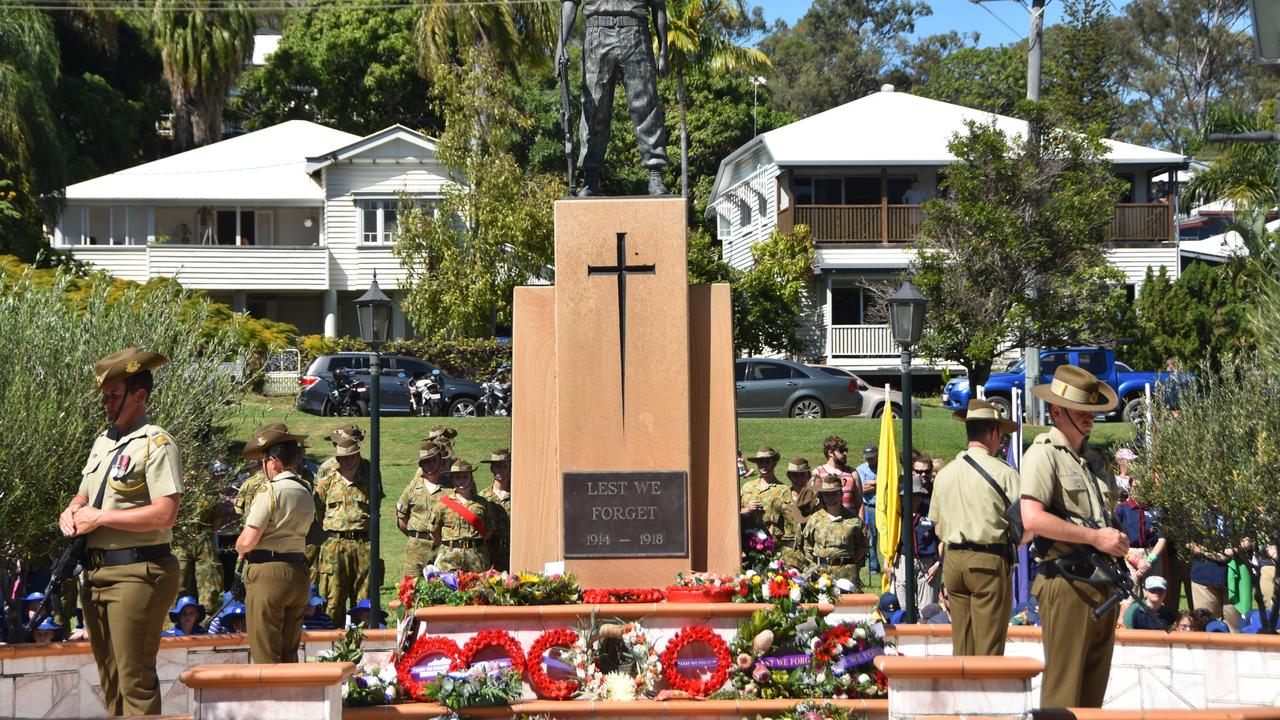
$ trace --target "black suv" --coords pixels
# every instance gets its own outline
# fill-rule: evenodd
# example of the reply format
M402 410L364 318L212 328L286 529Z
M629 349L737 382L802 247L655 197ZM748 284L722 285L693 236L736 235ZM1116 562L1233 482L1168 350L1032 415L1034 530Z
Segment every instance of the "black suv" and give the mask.
M352 369L356 380L368 384L370 380L370 354L353 352L317 356L300 380L301 387L296 406L298 410L317 415L332 415L329 405L329 382L335 369ZM380 388L381 415L410 415L409 384L416 373L430 373L435 367L417 358L394 355L383 355ZM445 407L448 415L455 417L474 417L480 413L478 401L483 392L478 383L442 374Z

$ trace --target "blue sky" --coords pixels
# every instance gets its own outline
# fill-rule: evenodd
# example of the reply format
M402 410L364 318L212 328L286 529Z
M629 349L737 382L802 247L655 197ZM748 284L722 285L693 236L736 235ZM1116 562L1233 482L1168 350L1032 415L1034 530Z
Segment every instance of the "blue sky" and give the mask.
M980 32L982 45L998 45L1016 41L1026 36L1029 28L1029 13L1019 0L990 0L981 5L976 5L967 0L929 0L934 14L916 23L916 35L927 35L955 30L965 32ZM748 0L748 6L759 5L769 21L780 18L792 24L801 17L811 4L808 0ZM1048 0L1046 7L1046 26L1061 21L1063 0ZM1125 0L1113 0L1114 6L1119 7L1125 5Z

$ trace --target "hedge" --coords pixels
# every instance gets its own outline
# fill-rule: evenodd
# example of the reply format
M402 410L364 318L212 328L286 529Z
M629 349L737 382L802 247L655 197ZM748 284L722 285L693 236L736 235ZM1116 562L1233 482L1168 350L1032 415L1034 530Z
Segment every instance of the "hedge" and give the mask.
M491 377L500 365L511 360L511 346L495 339L460 339L439 341L427 340L398 340L387 343L382 350L384 354L409 356L421 359L439 368L447 374L476 381L482 381ZM299 337L298 346L301 356L302 368L306 369L317 356L347 351L368 352L370 347L357 338L346 337L330 338L319 335Z

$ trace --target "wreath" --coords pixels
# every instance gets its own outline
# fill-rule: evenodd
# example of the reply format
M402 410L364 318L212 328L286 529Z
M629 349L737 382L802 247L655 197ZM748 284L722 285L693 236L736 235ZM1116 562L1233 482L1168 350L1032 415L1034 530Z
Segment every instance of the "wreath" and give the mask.
M419 700L427 700L423 693L423 687L431 681L420 681L414 677L412 670L422 659L432 656L442 656L450 660L450 668L456 663L460 652L458 645L451 639L441 636L422 636L415 642L411 651L402 656L397 666L397 674L400 685L408 695Z
M583 590L583 602L589 604L628 603L652 603L661 602L665 599L665 595L661 590L646 588L603 588Z
M527 654L526 669L530 684L539 697L555 700L567 700L581 687L578 681L558 681L550 679L544 667L543 657L549 649L559 647L573 647L579 640L578 633L567 629L548 630L538 637Z
M511 663L510 667L516 674L523 674L525 667L525 655L519 643L507 631L495 630L485 630L477 633L466 642L454 661L451 670L466 670L470 668L478 652L484 649L492 647L500 647L505 651Z
M729 647L719 635L706 626L700 625L682 629L668 643L661 656L661 662L664 678L669 687L700 697L704 697L720 689L727 682L732 661L730 655ZM708 675L704 674L698 679L687 677L679 671L677 660L680 651L691 644L704 644L710 648L715 656L714 670Z
M625 624L614 622L583 629L567 656L580 680L580 694L583 699L621 701L651 696L662 673L659 656L641 624L637 622ZM603 647L606 640L617 640L621 648L616 656L621 662L616 670L608 672L601 668L600 661L607 652L615 649Z

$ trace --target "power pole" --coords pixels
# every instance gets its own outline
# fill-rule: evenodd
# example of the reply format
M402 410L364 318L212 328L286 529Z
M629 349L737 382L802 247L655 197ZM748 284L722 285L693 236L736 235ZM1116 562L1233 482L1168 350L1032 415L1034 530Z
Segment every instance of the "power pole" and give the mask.
M1043 18L1046 0L1032 0L1030 10L1030 31L1028 37L1027 76L1027 87L1026 96L1028 100L1036 101L1040 100L1041 70L1043 51ZM1033 424L1043 424L1043 419L1037 399L1031 390L1038 381L1040 374L1040 348L1036 347L1025 348L1024 361L1025 376L1023 396L1025 418ZM1032 127L1033 123L1029 123L1028 132L1034 134L1038 134L1038 128Z

